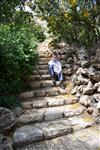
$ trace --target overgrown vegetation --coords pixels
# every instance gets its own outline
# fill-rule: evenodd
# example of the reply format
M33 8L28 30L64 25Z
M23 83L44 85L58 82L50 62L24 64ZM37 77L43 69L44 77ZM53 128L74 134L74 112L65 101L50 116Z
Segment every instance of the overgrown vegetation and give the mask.
M24 82L32 73L38 59L36 50L38 42L42 41L46 38L45 37L42 30L40 26L38 25L33 21L32 14L24 11L22 8L24 7L24 2L20 2L19 0L13 1L8 0L7 2L6 0L1 2L0 3L4 7L1 10L1 18L0 23L1 21L0 32L0 106L11 108L16 106L20 106L21 104L17 97L18 93L23 90ZM21 9L17 11L16 12L16 7L17 6Z
M66 41L66 42L70 44L73 43L78 43L78 45L83 45L87 47L91 47L95 45L100 39L100 15L99 17L100 11L100 1L98 0L56 0L55 1L49 0L35 0L36 5L37 7L37 11L41 16L42 19L47 20L49 29L49 32L52 32L54 36L61 40L62 39Z

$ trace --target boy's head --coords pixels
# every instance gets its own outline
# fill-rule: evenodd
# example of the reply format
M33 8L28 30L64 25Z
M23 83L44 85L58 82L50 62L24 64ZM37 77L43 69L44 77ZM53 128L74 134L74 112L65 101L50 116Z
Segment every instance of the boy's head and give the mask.
M55 60L60 60L60 53L59 53L55 51L52 53L52 59Z
M56 51L55 50L52 54L52 58L53 60L57 60L58 59L58 55Z

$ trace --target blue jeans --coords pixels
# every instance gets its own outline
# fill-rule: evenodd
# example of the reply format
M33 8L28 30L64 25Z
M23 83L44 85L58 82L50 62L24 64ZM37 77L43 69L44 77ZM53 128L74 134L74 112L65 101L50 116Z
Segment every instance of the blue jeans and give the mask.
M51 77L52 77L57 81L62 81L63 79L63 75L62 71L59 73L55 73L53 69L53 67L49 67L49 73Z

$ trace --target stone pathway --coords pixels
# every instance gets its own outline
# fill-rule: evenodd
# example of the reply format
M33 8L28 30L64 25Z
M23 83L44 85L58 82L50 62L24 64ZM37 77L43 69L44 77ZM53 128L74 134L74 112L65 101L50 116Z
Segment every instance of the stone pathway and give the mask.
M68 88L67 90L60 87L54 87L50 79L48 72L47 64L50 59L51 50L47 47L50 40L50 39L44 42L39 46L38 50L39 58L39 62L32 76L31 75L30 83L33 89L34 90L32 90L28 92L24 92L20 94L20 98L22 101L22 106L24 110L24 112L18 119L19 128L16 129L13 136L14 146L16 150L59 150L91 150L89 149L95 150L99 150L100 146L100 126L95 124L95 118L93 118L88 114L86 112L86 108L78 102L78 98L71 94L69 89L69 94L68 92Z

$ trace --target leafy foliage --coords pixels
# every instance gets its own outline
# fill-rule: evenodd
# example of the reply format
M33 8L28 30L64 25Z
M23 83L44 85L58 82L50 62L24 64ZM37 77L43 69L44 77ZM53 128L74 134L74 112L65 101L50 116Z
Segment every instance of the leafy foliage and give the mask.
M13 94L16 95L16 93L20 92L21 88L22 88L23 80L32 73L34 67L36 63L37 57L36 51L35 51L37 47L37 41L33 34L31 33L30 29L25 27L21 27L20 30L15 28L11 28L7 25L1 25L0 30L0 42L1 40L0 49L0 88L0 93L1 97L4 95L8 97ZM2 101L2 100L0 97L0 101Z
M48 21L49 32L51 32L56 36L60 38L58 39L62 39L66 40L67 43L77 43L84 46L89 47L95 45L100 39L100 33L99 28L100 18L99 13L100 15L100 5L99 1L95 1L98 3L94 3L93 1L79 0L63 0L59 1L59 0L54 1L50 0L35 0L35 2L37 6L37 12L42 15L42 20L43 18Z
M0 30L0 106L7 107L12 108L10 107L15 107L16 105L20 105L20 102L19 102L17 97L18 93L26 87L26 83L25 85L27 79L32 73L38 59L36 50L38 42L44 41L45 37L45 36L40 26L36 24L33 18L32 12L26 12L25 10L25 6L28 5L31 9L32 10L35 8L31 2L27 2L26 0L14 0L16 1L8 0L1 0L0 3L1 12L0 23L1 23Z

